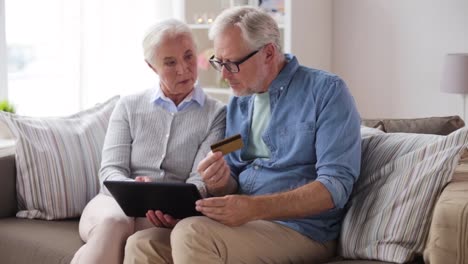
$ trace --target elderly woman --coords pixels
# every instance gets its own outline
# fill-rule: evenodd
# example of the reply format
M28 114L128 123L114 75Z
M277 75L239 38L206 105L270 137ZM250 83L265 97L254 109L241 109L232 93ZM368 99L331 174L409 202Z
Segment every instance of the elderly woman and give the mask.
M196 171L199 161L203 159L210 150L210 145L223 137L225 128L225 109L222 104L206 96L200 87L195 84L197 77L197 63L196 48L191 30L182 22L172 19L153 25L143 42L145 62L159 77L159 85L154 89L122 98L115 108L111 117L103 149L100 176L101 185L104 180L143 181L167 181L192 183L196 185L203 196L213 192ZM101 186L101 193L91 200L84 210L80 221L79 232L85 244L77 251L72 262L89 264L122 263L125 244L128 237L136 231L155 226L160 227L162 231L170 233L170 228L178 221L160 211L149 211L146 218L131 218L126 216L113 198Z

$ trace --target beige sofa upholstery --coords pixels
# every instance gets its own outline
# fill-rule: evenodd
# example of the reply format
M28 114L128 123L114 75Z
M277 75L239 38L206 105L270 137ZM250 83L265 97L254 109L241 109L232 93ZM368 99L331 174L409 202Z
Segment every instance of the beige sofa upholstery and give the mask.
M465 179L459 181L455 181L446 186L436 205L431 224L431 229L424 254L424 258L431 263L453 263L455 264L468 263L468 199L468 179L465 174Z
M62 221L53 221L21 219L15 217L17 207L15 185L15 160L13 155L0 157L0 263L6 264L21 263L53 264L58 263L62 264L69 263L77 249L83 244L78 233L78 219L73 219Z
M37 263L51 264L60 263L69 263L77 249L83 244L78 233L78 219L73 219L61 221L52 221L21 219L16 218L17 205L15 187L15 160L13 155L0 157L0 263L6 264ZM468 247L468 176L468 169L462 167L455 176L455 180L447 186L438 200L433 216L431 228L424 256L426 263L448 263L455 264L468 263L467 251ZM339 264L381 264L386 262L357 260L343 260L338 257L330 263ZM424 263L422 256L412 263ZM465 124L459 122L453 130ZM421 124L417 131L422 131Z

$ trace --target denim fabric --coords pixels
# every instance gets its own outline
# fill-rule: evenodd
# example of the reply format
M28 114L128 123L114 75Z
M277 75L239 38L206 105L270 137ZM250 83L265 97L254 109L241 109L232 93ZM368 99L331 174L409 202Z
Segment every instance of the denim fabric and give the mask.
M320 214L300 219L289 219L277 222L285 225L317 241L321 242L337 239L345 205L351 193L353 185L359 176L361 153L360 118L353 99L346 85L338 76L322 71L300 66L295 56L286 54L287 64L269 87L271 112L271 119L262 136L271 154L271 159L243 160L246 147L225 156L233 175L239 181L239 192L243 194L258 195L282 192L294 189L316 180L321 182L331 193L335 208ZM242 135L244 146L248 145L253 102L253 96L232 97L227 109L227 123L226 136L231 136L238 133Z

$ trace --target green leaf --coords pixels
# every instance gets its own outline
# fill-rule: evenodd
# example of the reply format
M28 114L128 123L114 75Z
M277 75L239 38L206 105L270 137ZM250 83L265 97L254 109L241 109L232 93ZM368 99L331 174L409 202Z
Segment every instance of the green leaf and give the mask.
M0 101L0 111L8 112L13 113L15 113L15 108L12 104L7 101L9 100L4 100Z

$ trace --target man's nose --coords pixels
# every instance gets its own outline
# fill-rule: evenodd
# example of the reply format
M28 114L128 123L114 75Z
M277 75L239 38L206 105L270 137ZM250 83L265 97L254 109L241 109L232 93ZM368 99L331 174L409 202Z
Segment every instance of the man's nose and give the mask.
M232 73L231 72L227 70L225 66L222 66L221 71L223 80L224 79L229 79L232 75Z

